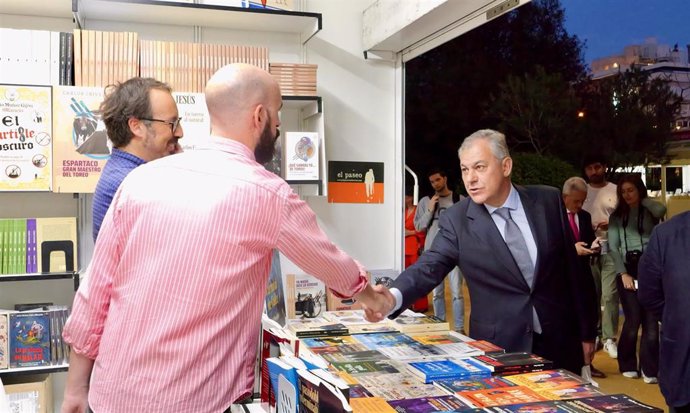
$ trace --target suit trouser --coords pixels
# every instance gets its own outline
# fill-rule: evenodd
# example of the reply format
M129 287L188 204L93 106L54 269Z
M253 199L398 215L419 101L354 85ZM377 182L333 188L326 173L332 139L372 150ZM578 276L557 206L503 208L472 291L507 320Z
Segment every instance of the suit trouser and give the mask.
M638 299L636 290L624 290L621 277L616 277L620 293L620 297L625 317L618 345L618 360L620 372L631 371L638 371L637 348L638 331L641 325L642 330L639 359L639 367L647 377L657 377L659 365L659 326L657 318L642 307Z
M462 275L458 267L456 267L446 276L448 277L451 289L453 302L452 304L455 330L459 331L464 328L464 299L462 293ZM433 291L433 306L435 316L443 320L447 320L446 316L445 297L445 278Z
M690 413L690 404L688 404L684 406L672 407L674 406L669 406L669 412L672 413Z
M616 273L613 260L609 254L592 257L592 261L591 268L600 305L604 307L601 316L601 336L602 340L611 339L615 339L618 331L619 315L619 297L616 282Z

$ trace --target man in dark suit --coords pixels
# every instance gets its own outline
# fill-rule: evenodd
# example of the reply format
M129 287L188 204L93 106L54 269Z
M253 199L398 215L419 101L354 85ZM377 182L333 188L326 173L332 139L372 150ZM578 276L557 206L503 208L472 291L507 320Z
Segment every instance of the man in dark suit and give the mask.
M690 212L685 212L654 228L648 244L640 260L638 270L638 298L641 304L661 320L662 326L659 362L659 385L671 412L690 413L690 325L687 314L687 302L690 290L690 253Z
M592 255L599 252L599 246L594 242L596 237L592 226L591 215L586 211L582 209L583 204L587 196L587 185L585 180L580 177L571 177L565 181L562 191L562 195L569 223L574 240L577 254L581 265L580 268L582 276L594 280L590 265L590 259ZM605 374L590 364L591 376L599 378L606 378ZM596 307L600 307L599 302Z
M390 291L392 317L396 317L419 297L425 295L441 282L450 269L457 265L466 276L471 302L470 337L491 341L511 352L520 351L532 352L552 360L557 367L565 368L579 374L585 361L589 363L596 335L596 309L594 285L591 279L585 279L577 270L578 262L559 190L547 187L514 187L510 178L512 166L504 135L492 130L480 130L465 139L459 151L462 175L469 197L448 209L440 218L440 230L431 248L395 280Z

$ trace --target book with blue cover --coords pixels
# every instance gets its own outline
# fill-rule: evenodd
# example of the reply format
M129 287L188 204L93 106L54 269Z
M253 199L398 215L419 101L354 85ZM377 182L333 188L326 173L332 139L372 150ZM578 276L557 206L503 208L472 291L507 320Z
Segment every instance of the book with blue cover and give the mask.
M451 393L456 393L465 391L469 391L487 389L491 388L512 387L517 385L504 378L499 376L492 376L494 377L462 379L454 379L434 381L435 385Z
M426 383L431 383L432 381L452 379L491 377L491 372L488 368L470 363L462 359L456 359L452 360L434 360L414 362L408 363L408 367L411 373L420 378Z
M296 393L296 399L299 399L299 387L297 369L293 366L278 358L272 357L265 360L268 369L270 380L270 385L274 394L278 394L280 377L283 377L294 386ZM278 411L287 411L285 405L284 407L280 397L276 397L276 407ZM297 413L297 406L292 404L292 413Z
M50 316L48 312L41 311L31 312L19 312L10 314L10 364L11 368L41 366L46 366L51 364L51 346L50 323Z

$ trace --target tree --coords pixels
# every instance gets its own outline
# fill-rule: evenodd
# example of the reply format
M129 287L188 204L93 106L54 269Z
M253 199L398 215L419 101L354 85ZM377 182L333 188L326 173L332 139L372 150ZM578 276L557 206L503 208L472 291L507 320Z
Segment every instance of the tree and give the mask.
M661 78L652 78L650 73L634 66L625 72L591 82L585 98L585 130L591 142L589 149L607 155L610 167L626 167L664 161L665 153L665 145L671 136L672 122L680 107L681 98L674 93L667 82Z
M559 73L564 82L574 82L587 76L582 56L583 43L575 36L569 35L564 28L564 11L558 0L534 0L406 63L405 70L405 101L406 163L422 175L432 166L439 166L457 175L457 150L463 138L480 128L498 128L498 119L485 109L490 96L498 94L499 85L510 76L520 76L524 73L535 71L535 66L542 66L546 73Z
M542 66L536 66L535 71L521 76L510 75L499 87L498 93L492 96L485 108L486 112L499 120L499 128L505 132L512 143L520 149L535 151L538 155L553 154L558 148L561 141L573 141L576 136L575 129L580 104L571 86L557 73L548 74Z

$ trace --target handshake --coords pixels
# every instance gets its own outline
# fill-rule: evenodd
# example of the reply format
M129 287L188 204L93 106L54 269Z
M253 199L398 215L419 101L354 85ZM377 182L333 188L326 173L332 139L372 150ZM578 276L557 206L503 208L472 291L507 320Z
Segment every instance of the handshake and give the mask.
M362 305L367 321L372 322L378 322L384 319L396 306L396 300L388 288L380 284L373 286L368 283L364 290L357 294L355 297Z

